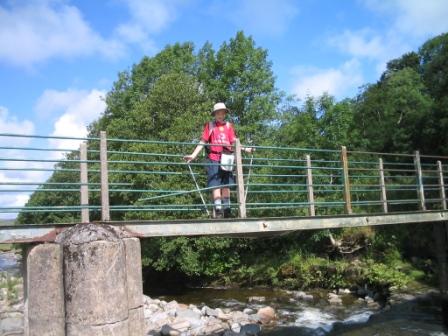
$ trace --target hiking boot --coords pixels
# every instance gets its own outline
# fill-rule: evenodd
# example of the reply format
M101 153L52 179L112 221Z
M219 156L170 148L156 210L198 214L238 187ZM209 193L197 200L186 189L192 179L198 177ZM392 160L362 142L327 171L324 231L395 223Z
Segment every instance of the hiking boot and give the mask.
M224 211L224 218L232 218L232 213L231 208L225 208Z

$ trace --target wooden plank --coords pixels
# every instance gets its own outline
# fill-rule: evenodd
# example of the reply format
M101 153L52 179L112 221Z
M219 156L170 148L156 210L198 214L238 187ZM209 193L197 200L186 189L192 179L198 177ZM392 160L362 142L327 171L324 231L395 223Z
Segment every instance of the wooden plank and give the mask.
M416 171L417 192L418 197L419 201L419 209L422 210L426 210L425 200L424 191L423 181L421 165L420 155L419 151L415 151L414 158L414 163Z
M307 188L308 194L309 212L309 216L314 216L316 215L315 211L314 194L313 185L312 168L310 155L306 155L307 176Z
M240 218L246 218L246 209L245 192L243 172L242 157L242 150L240 140L236 138L235 147L235 152L236 174L237 196L239 215Z
M388 208L387 197L385 181L384 172L384 168L383 159L381 158L379 158L379 171L380 181L381 195L381 199L384 213L388 213Z
M88 169L86 159L87 161L87 146L84 141L80 146L80 160L85 162L80 162L80 179L81 185L80 189L81 211L81 221L84 223L89 223L89 210L88 205L89 207L88 187L87 182L88 184Z
M101 186L101 215L102 221L110 221L109 191L108 180L107 143L106 131L100 131L100 164Z
M345 209L346 213L350 214L352 213L351 198L350 187L349 174L348 159L346 146L342 146L341 149L341 159L343 171L343 176L344 190L343 197L344 195Z

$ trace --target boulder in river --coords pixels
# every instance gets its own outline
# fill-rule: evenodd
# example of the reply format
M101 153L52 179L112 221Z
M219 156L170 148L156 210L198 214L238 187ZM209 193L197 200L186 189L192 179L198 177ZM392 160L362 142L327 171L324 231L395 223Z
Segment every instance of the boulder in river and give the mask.
M269 306L265 306L267 307L260 308L257 313L257 315L259 318L260 322L264 324L268 324L274 321L276 317L275 311L274 308L273 308Z

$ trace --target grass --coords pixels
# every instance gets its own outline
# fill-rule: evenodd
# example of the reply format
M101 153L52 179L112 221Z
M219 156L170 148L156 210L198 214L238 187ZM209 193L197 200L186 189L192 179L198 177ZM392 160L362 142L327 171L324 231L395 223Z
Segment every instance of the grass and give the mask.
M0 289L3 288L7 289L6 290L6 298L9 302L13 302L17 300L19 295L18 291L16 286L21 282L21 278L13 277L5 273L2 274L0 274Z

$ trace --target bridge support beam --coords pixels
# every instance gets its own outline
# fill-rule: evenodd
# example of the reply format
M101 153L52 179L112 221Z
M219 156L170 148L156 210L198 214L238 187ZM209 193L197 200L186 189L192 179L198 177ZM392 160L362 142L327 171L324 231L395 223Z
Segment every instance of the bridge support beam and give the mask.
M108 335L139 336L144 335L144 327L140 241L136 238L129 238L122 231L107 225L89 224L79 224L64 231L56 237L56 244L43 244L32 247L26 258L27 267L26 320L26 335L83 336L104 336Z

